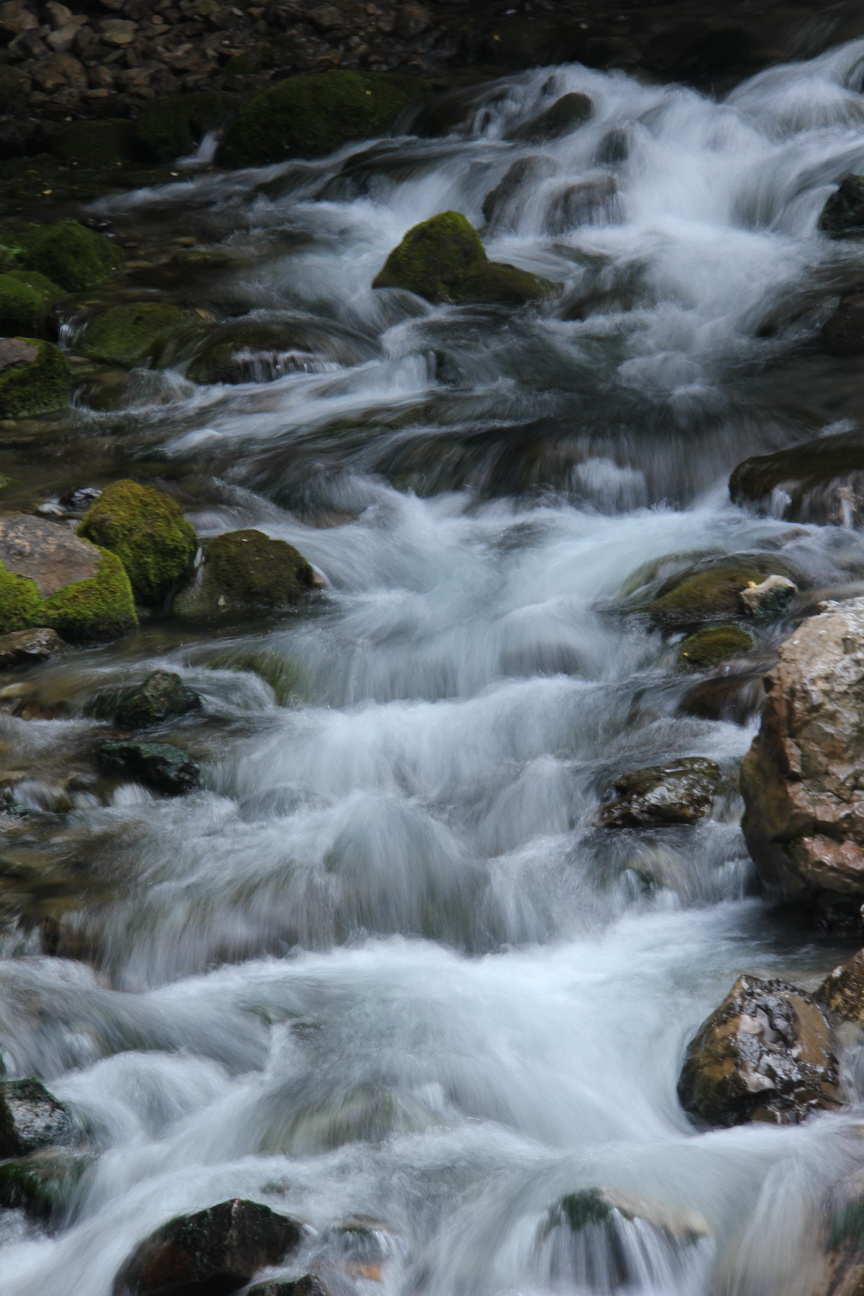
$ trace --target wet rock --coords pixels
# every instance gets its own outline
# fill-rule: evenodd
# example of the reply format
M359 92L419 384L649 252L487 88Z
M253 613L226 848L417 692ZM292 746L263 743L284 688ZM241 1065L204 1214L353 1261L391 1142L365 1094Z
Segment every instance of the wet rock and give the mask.
M424 84L416 79L389 74L335 70L326 72L297 74L255 94L243 104L235 122L228 128L217 152L217 163L228 167L261 165L293 158L315 158L324 156L353 141L373 138L391 132L401 114L427 92Z
M82 1177L94 1159L92 1154L67 1148L51 1147L28 1156L0 1163L0 1206L13 1209L23 1209L30 1218L48 1221L57 1220L66 1214Z
M839 238L864 232L864 176L852 174L844 178L837 189L827 200L818 219L818 228L832 237Z
M815 897L845 897L859 905L864 896L864 695L864 598L825 604L823 613L805 621L780 647L778 664L765 678L766 693L760 730L741 767L740 784L746 807L742 825L749 850L764 881L792 897L811 900Z
M845 1021L864 1023L864 950L859 950L849 961L833 969L813 993L813 998L836 1018Z
M230 99L216 91L201 90L189 93L162 96L148 102L135 125L135 133L138 143L149 157L158 162L171 162L180 157L192 154L195 150L206 132L213 130L222 124L230 109Z
M261 382L272 381L287 373L322 370L342 361L356 362L356 354L347 351L337 338L325 339L312 333L309 329L288 323L272 324L250 320L241 320L217 327L204 337L194 357L186 367L186 376L194 382L203 384Z
M113 1296L213 1296L216 1292L226 1296L245 1287L260 1269L277 1264L297 1249L302 1236L302 1225L255 1202L233 1199L192 1215L179 1217L168 1222L142 1243L123 1265L114 1282Z
M60 409L68 405L71 383L70 369L61 350L50 342L34 337L0 338L0 417L9 418L31 417Z
M783 576L772 574L760 582L749 581L746 587L740 591L739 598L745 610L750 616L758 618L767 618L779 616L786 610L792 598L797 592L797 586L790 580Z
M373 283L374 288L403 288L432 302L524 304L544 297L552 287L546 280L502 263L490 262L478 234L461 213L449 211L437 215L411 228L390 255Z
M78 528L79 535L117 556L128 574L136 600L143 605L161 606L189 572L197 548L197 538L193 527L186 521L178 503L155 488L126 479L109 485L86 513Z
M36 665L65 650L66 646L61 638L52 628L38 627L0 635L0 670Z
M747 975L738 978L724 1002L707 1018L688 1047L678 1086L678 1097L687 1112L709 1125L727 1127L756 1120L776 1124L798 1123L816 1111L834 1109L842 1104L834 1039L827 1018L810 995L783 980L761 980Z
M107 774L133 776L155 790L171 795L182 795L197 787L200 781L201 768L197 761L181 749L169 743L110 739L98 743L94 749L94 756L100 768Z
M709 814L715 797L720 790L723 782L722 772L715 762L700 757L686 757L660 765L637 770L617 777L612 786L617 798L599 807L598 822L605 827L646 827L674 824L694 824Z
M75 1140L77 1132L75 1124L66 1106L55 1098L38 1079L28 1079L0 1081L0 1158L12 1158L25 1157L51 1145L67 1145Z
M290 1280L277 1279L258 1284L248 1289L247 1296L331 1296L331 1292L321 1278L315 1274L306 1274L296 1279Z
M733 621L745 612L740 597L742 591L752 583L757 585L769 575L778 574L789 577L791 569L777 555L752 553L711 558L685 569L663 583L652 600L637 609L646 613L654 625L669 630L694 631L705 623Z
M750 651L754 644L753 637L745 630L735 625L721 625L700 630L684 638L678 649L678 660L680 664L691 669L706 670Z
M293 546L281 540L273 540L257 530L250 529L226 533L206 540L201 545L201 561L193 581L174 600L173 613L182 619L209 623L283 611L293 606L318 584L311 566Z
M509 208L519 193L527 183L536 183L555 174L558 168L552 159L541 154L517 159L512 163L496 186L486 194L482 206L482 213L488 224L501 224L505 223Z
M532 143L549 142L571 133L593 116L594 108L592 101L588 96L579 92L569 92L559 98L552 104L529 121L510 133L510 139Z
M845 297L840 303L835 313L824 325L821 334L822 343L826 351L835 356L859 356L864 354L864 294L857 293Z
M137 621L129 579L118 557L74 535L65 526L19 513L0 518L0 631L5 632L33 627L50 627L70 643L114 638L135 628Z
M553 234L560 234L585 224L609 224L616 215L618 207L618 181L614 175L602 175L597 177L565 185L556 195L550 204L546 219L546 229Z
M57 223L20 229L17 234L18 251L17 260L25 268L38 271L48 279L71 292L83 291L102 282L123 266L125 257L121 248L103 235L86 228L73 219Z
M178 674L159 670L152 672L141 684L98 696L93 712L98 715L112 712L117 725L125 729L138 729L160 724L201 709L201 695L186 687Z
M13 270L0 275L0 334L10 338L19 335L43 338L51 331L50 316L50 307L63 296L62 290L37 273Z
M864 438L858 433L851 432L818 438L769 454L752 457L739 464L730 476L729 494L735 504L752 504L761 512L772 512L792 521L810 523L853 526L860 523L864 504Z
M116 305L95 316L87 325L79 348L85 356L110 364L118 364L128 367L153 363L174 335L188 327L190 317L187 312L166 302L149 301Z
M685 692L678 706L679 713L710 720L723 721L740 725L747 725L759 711L764 697L762 672L746 671L720 675L701 680Z

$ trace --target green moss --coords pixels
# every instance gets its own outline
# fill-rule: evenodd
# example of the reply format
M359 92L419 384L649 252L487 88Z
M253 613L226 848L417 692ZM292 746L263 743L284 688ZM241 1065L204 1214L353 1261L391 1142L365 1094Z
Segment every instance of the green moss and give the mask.
M135 126L131 121L120 119L104 119L90 121L82 120L63 123L51 140L51 151L63 164L102 170L107 167L119 167L136 160L140 151L137 143Z
M121 248L103 235L90 230L72 219L55 224L31 227L18 232L19 260L24 267L38 271L71 292L82 291L102 282L123 266L126 259Z
M203 562L194 582L178 595L173 608L175 615L190 620L210 622L286 609L298 601L314 587L314 574L310 565L294 547L284 541L271 539L259 531L250 529L226 533L205 541L203 545Z
M137 600L144 605L160 605L183 578L190 566L196 550L197 540L194 528L187 522L175 501L152 487L125 480L110 485L95 502L79 525L78 534L118 556L127 572Z
M131 584L120 558L100 547L102 558L95 576L69 585L44 600L38 610L39 620L34 623L53 627L67 642L74 643L113 639L134 630L138 625Z
M263 165L291 158L313 158L324 156L348 143L389 133L404 110L427 91L423 82L407 77L388 74L335 70L326 72L297 74L253 95L243 105L235 122L227 129L217 154L218 164L228 166Z
M698 669L707 669L752 649L754 642L753 638L746 630L734 625L724 625L700 630L684 639L678 649L679 662L683 665Z
M536 276L505 263L488 262L481 267L472 271L457 287L452 300L472 303L494 303L517 306L530 301L539 300L548 295L549 283Z
M44 1220L56 1219L64 1215L72 1201L81 1178L94 1159L91 1153L52 1148L28 1156L0 1164L0 1207L23 1209L32 1218Z
M97 316L88 324L81 343L81 351L90 358L131 367L153 359L160 346L173 331L186 326L188 315L178 307L162 302L141 302L116 305Z
M286 706L296 699L301 677L297 667L281 654L271 649L246 648L220 654L207 662L208 669L241 671L255 674L271 688L280 706Z
M214 91L203 90L184 94L170 95L151 100L145 107L134 128L139 146L155 161L169 162L193 152L206 132L220 125L226 115L225 97Z
M758 584L769 574L792 576L790 566L775 554L743 554L730 556L686 569L671 578L660 587L654 599L641 608L656 625L671 629L695 629L704 623L727 622L743 615L744 609L740 601L740 593L751 581Z
M47 308L44 294L23 282L11 274L0 274L0 335L8 337L25 334L29 336L44 336L48 322Z
M0 562L0 633L23 629L39 624L38 617L41 600L38 587L33 580L9 572L5 565Z
M22 341L37 348L37 358L0 373L0 417L12 418L38 415L62 408L68 404L71 381L70 370L65 357L58 347L45 340L31 337L15 338L14 341Z

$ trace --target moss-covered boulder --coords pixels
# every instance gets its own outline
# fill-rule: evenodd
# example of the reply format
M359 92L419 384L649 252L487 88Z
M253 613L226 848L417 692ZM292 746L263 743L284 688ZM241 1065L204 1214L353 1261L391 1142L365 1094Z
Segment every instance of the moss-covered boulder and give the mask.
M96 745L94 755L97 764L107 774L135 778L157 791L170 795L182 795L197 787L200 781L201 769L197 761L182 749L170 743L106 739Z
M98 120L80 120L62 123L52 137L50 145L52 154L67 165L103 171L107 168L126 166L139 160L141 152L136 135L135 123L128 120L107 118Z
M64 295L62 290L37 272L11 270L0 275L0 336L12 337L17 336L46 337L50 330L50 306Z
M0 417L9 418L30 417L63 408L68 404L71 386L71 374L65 357L57 346L41 338L16 336L9 338L0 338Z
M58 1221L69 1210L76 1190L85 1172L95 1159L92 1154L79 1150L51 1147L21 1158L0 1163L0 1206L13 1209L21 1209L31 1218L42 1221Z
M783 517L791 521L822 524L861 525L862 517L860 500L864 497L864 436L857 431L816 438L772 453L751 457L738 464L729 478L729 494L735 504L754 506L758 512L774 511L782 499Z
M137 620L130 582L118 557L79 538L59 524L22 514L13 514L0 519L0 633L32 627L54 628L65 641L75 643L115 638L137 627Z
M735 625L723 625L702 629L688 636L681 642L678 651L678 659L680 664L691 669L706 670L747 652L753 647L753 637L744 629Z
M35 270L70 292L83 291L101 283L119 270L125 262L125 256L121 248L113 241L73 220L67 220L55 224L27 227L16 231L17 261L22 267Z
M162 96L148 101L134 127L134 135L139 148L151 159L157 162L169 162L194 152L205 133L218 127L224 120L229 110L224 95L214 91L201 90L187 93Z
M777 574L788 578L793 574L788 564L776 554L744 553L706 560L682 571L663 583L652 600L639 606L639 610L647 614L654 626L670 630L694 630L707 623L727 623L748 614L740 594L751 584L759 585L768 575Z
M88 323L80 344L81 352L91 358L102 362L130 367L153 363L173 334L185 329L189 321L189 313L169 303L160 301L116 304L97 315Z
M506 264L490 262L477 232L462 213L447 210L409 229L399 245L390 253L384 266L373 282L373 288L403 288L432 302L524 304L545 297L552 288L548 281Z
M253 316L230 321L208 330L194 343L194 353L185 365L185 374L191 380L200 384L261 382L272 381L290 372L323 370L337 364L355 364L369 357L365 342L346 332L341 335L335 327L325 330L304 320L267 321Z
M864 175L852 174L844 178L837 189L827 200L818 219L818 228L832 237L839 238L857 234L864 234Z
M122 480L107 487L85 515L78 528L79 535L118 556L127 572L137 601L144 605L161 606L190 569L197 545L196 533L175 501L156 489L128 480Z
M202 709L200 695L185 686L177 673L163 671L153 671L141 683L117 690L99 693L89 708L92 714L104 718L111 717L122 729L137 729L150 727Z
M510 138L531 143L540 143L552 141L572 132L591 118L594 113L593 103L589 96L579 92L570 92L561 96L550 105L511 133Z
M314 588L316 583L313 569L298 551L285 541L273 540L258 530L248 529L228 533L205 540L202 545L201 562L194 579L174 600L173 613L184 620L211 623L283 611L293 606Z
M292 158L318 158L352 142L373 138L390 132L405 109L427 93L423 81L399 75L341 70L328 71L298 74L256 93L244 103L234 123L227 130L217 152L217 163L228 167L264 165Z

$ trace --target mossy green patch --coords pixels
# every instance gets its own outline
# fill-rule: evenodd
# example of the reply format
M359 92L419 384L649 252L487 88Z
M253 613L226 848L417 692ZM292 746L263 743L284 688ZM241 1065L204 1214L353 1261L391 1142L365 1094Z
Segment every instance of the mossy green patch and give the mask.
M788 564L776 554L738 554L714 560L688 568L672 577L662 585L653 599L641 608L656 625L669 629L693 630L706 623L725 623L745 614L739 593L751 583L759 583L772 573L789 577L794 576Z
M106 488L87 513L78 528L78 534L118 556L127 571L137 600L144 605L161 605L184 577L190 566L197 547L196 533L174 500L155 489L129 480L121 480Z
M173 608L175 615L187 620L209 622L284 610L299 601L314 587L315 579L311 566L296 549L285 541L271 539L260 531L249 529L226 533L203 542L203 561L194 581L178 595Z
M149 157L159 162L169 162L193 152L206 132L220 125L226 116L226 102L224 96L214 91L202 91L164 96L150 101L145 107L134 128L138 143Z
M44 600L38 610L38 620L32 623L52 627L69 643L78 643L112 639L130 632L136 628L138 623L132 589L123 564L117 556L100 547L102 558L95 576L69 585Z
M28 337L14 339L36 349L36 355L23 362L0 371L0 417L11 418L34 416L63 408L68 404L71 382L71 374L65 357L58 347L43 339Z
M116 363L129 367L153 360L160 348L176 330L185 328L188 318L187 313L169 303L151 301L116 305L96 316L87 326L81 344L81 351L88 357L108 363Z
M63 123L51 141L51 151L63 164L102 170L108 167L121 167L137 160L140 154L134 122L122 119L101 119L92 121L82 120Z
M218 655L207 662L208 669L241 671L255 674L271 688L280 707L296 701L302 675L294 664L275 649L259 648L240 648Z
M428 91L423 81L400 75L339 70L325 72L298 74L256 93L244 103L234 123L228 128L217 153L218 164L231 167L263 165L291 158L317 158L349 143L389 133L404 110Z
M64 1215L70 1206L82 1176L95 1159L91 1153L62 1148L50 1148L30 1155L0 1164L0 1206L21 1209L32 1218L43 1220L56 1219Z
M723 625L703 629L685 638L680 645L678 651L679 662L685 666L697 669L708 669L752 649L754 642L753 637L746 631L737 625Z
M8 337L22 335L43 337L46 333L48 322L48 310L44 294L10 273L1 273L0 278L0 335Z
M465 216L455 211L446 211L410 228L399 245L390 253L384 266L372 283L375 288L403 288L432 302L520 304L546 296L551 286L547 281L503 263L490 262L479 236Z
M37 585L33 580L20 576L8 571L4 564L0 563L0 633L23 629L39 624L38 615L41 599Z
M125 261L125 255L119 246L103 235L88 229L73 219L54 224L25 228L17 231L18 260L23 267L38 271L70 292L82 291L102 282L122 267Z

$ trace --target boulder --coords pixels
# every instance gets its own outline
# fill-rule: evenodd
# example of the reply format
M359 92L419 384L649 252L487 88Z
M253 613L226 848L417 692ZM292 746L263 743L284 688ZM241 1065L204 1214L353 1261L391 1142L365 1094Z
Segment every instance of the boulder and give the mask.
M22 267L35 270L70 292L79 292L95 286L116 273L125 264L125 255L118 245L103 235L86 228L73 219L54 224L22 228L17 232L18 260Z
M851 174L842 181L835 192L827 200L818 219L818 229L835 238L845 237L864 231L864 176Z
M741 725L747 725L760 710L764 696L762 672L757 670L731 671L701 679L685 692L681 698L678 707L679 713L710 720L720 720Z
M688 1112L706 1125L728 1127L754 1121L786 1125L800 1122L816 1111L835 1109L841 1105L836 1046L828 1020L819 1005L804 991L778 978L766 981L746 974L738 978L726 999L705 1021L689 1045L678 1083L678 1099Z
M126 479L110 484L87 511L78 528L78 535L111 552L121 560L130 580L135 597L139 603L149 606L162 606L190 570L197 546L196 533L175 501L155 488Z
M503 263L490 262L477 232L461 213L449 211L437 215L409 229L402 241L389 255L384 266L373 282L373 288L403 288L432 302L523 304L544 298L552 287L547 281Z
M46 627L37 627L8 633L0 636L0 670L31 666L46 661L56 654L65 650L66 646L61 638L53 629Z
M81 1178L93 1161L92 1154L70 1148L51 1147L17 1159L0 1163L0 1206L13 1209L22 1209L30 1218L47 1221L57 1220L67 1212Z
M173 609L175 616L185 620L209 623L283 611L293 606L314 588L317 582L311 566L295 548L284 541L271 539L258 530L248 529L228 533L205 540L201 547L201 560L194 579L175 599Z
M148 675L142 683L98 696L93 709L96 715L112 713L116 724L125 729L136 729L150 727L201 709L201 696L185 686L179 674L158 670Z
M352 365L367 357L364 343L349 334L341 336L333 329L324 330L296 320L273 322L248 317L229 322L207 331L197 343L194 355L185 367L186 376L194 382L203 384L261 382L273 381L287 373L325 371L344 364Z
M94 756L97 764L106 774L136 778L157 791L172 795L183 795L200 785L201 768L198 762L181 749L170 743L107 739L95 745Z
M745 608L741 601L741 592L752 584L760 584L768 575L777 574L789 577L790 571L787 564L775 554L743 553L707 559L684 569L664 582L650 601L639 605L637 609L648 616L653 625L671 631L694 631L707 623L728 623L745 614Z
M780 646L778 663L765 679L766 692L760 729L741 767L740 786L746 808L742 826L749 850L764 881L788 896L802 900L845 898L857 906L864 898L864 691L864 598L824 604L822 613L807 620Z
M555 174L557 169L553 159L541 154L518 158L512 163L496 186L485 195L482 205L483 218L490 224L500 225L505 223L508 209L515 198L526 183L534 184Z
M750 651L754 644L753 636L737 625L722 625L702 629L684 638L678 648L678 662L689 669L706 670Z
M68 405L71 385L71 376L67 361L60 349L50 342L34 337L0 338L0 418L30 417L55 411Z
M276 1279L257 1284L247 1290L246 1296L331 1296L331 1292L319 1276L309 1273L295 1279L289 1280Z
M302 1225L255 1202L233 1199L194 1214L175 1218L158 1229L135 1250L123 1265L114 1282L113 1296L227 1296L245 1287L260 1270L278 1263L296 1251L303 1234Z
M156 361L174 334L187 328L190 315L178 307L162 301L148 301L115 305L98 314L87 324L79 348L83 355L102 362L130 367L150 364Z
M531 143L542 143L551 141L571 133L594 115L594 105L589 96L579 92L569 92L560 97L551 105L511 132L509 139Z
M784 576L772 574L760 582L748 581L747 586L739 592L739 600L745 611L751 617L765 619L779 616L785 612L794 595L798 592L796 584Z
M0 335L11 338L21 334L30 337L46 337L50 331L50 306L63 296L62 290L43 276L35 272L13 270L0 274Z
M833 355L842 357L849 356L859 356L864 354L864 294L856 293L845 297L840 302L836 311L825 323L821 332L821 338L824 349Z
M324 156L349 143L389 134L404 111L427 93L423 82L407 76L343 70L297 74L252 95L242 106L236 119L226 131L216 155L217 164L230 167L264 165L292 158L315 158Z
M228 106L224 96L214 91L200 90L187 93L165 95L150 100L145 106L134 127L138 143L148 157L157 162L167 163L194 152L206 132L217 128L227 116Z
M715 797L722 787L723 777L719 766L713 761L698 757L684 757L666 764L640 769L617 777L612 785L616 798L599 807L598 822L605 827L648 827L677 824L694 824L709 814Z
M52 1145L67 1145L75 1141L77 1131L73 1119L66 1106L55 1098L38 1079L27 1079L0 1081L0 1158L21 1158Z
M114 638L135 628L137 623L132 592L124 567L116 556L78 537L62 525L21 513L0 518L0 633L32 627L50 627L71 643Z
M864 498L864 438L857 432L845 432L830 436L816 438L773 453L751 457L736 466L729 479L729 492L734 504L752 504L760 512L772 512L794 522L853 526L860 521Z
M859 950L851 959L831 971L813 993L813 998L836 1019L864 1024L864 950Z

